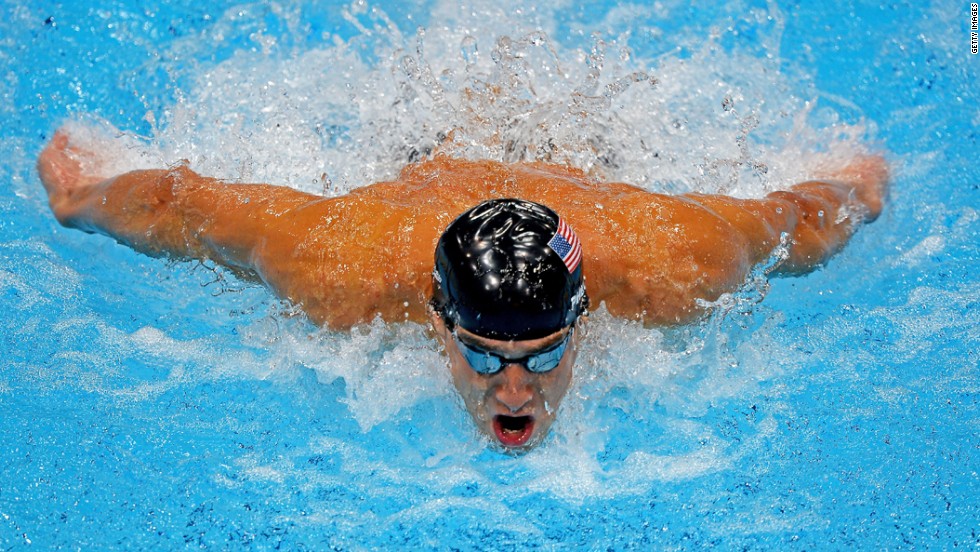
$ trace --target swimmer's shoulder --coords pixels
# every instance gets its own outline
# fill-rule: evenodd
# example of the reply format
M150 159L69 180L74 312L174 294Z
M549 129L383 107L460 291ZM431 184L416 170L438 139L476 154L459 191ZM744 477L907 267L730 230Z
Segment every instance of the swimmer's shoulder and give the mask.
M486 159L461 159L441 154L430 159L406 165L394 181L380 183L358 190L357 193L392 203L410 205L423 210L428 208L458 213L484 200L502 197L512 197L543 203L575 219L595 216L596 205L606 204L614 210L617 206L635 208L642 205L645 211L657 203L666 208L679 199L653 193L627 183L604 181L577 167L545 162L527 162L507 163Z
M400 180L407 187L425 186L468 192L475 201L497 197L516 197L549 204L546 195L570 187L599 190L610 186L577 167L540 161L510 163L487 159L464 159L441 155L407 166L401 171ZM613 186L629 186L617 184Z
M487 159L468 159L452 157L447 155L438 155L432 158L407 165L401 172L399 180L409 182L428 182L453 178L461 178L467 180L499 180L497 181L534 178L556 178L588 181L592 180L582 169L570 166L539 161L510 163Z

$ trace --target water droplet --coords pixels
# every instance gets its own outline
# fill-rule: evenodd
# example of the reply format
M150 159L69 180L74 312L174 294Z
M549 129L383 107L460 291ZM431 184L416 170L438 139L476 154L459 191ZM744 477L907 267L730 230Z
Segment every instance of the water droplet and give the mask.
M476 64L478 60L478 50L477 41L473 36L467 35L461 40L460 49L462 57L467 66L470 66Z

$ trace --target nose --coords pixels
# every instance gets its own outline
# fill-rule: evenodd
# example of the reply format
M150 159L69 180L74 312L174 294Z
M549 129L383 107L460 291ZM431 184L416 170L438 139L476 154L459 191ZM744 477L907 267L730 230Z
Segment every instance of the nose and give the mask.
M507 364L501 372L501 376L503 380L497 391L496 396L497 400L505 406L513 413L519 412L525 406L533 400L533 393L530 374L520 364Z

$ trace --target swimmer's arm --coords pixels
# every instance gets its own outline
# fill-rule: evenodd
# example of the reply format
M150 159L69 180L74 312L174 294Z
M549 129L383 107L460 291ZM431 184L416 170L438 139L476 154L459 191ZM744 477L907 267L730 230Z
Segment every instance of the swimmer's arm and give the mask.
M145 170L133 171L89 185L74 188L57 200L52 196L51 207L56 217L64 226L109 236L124 244L149 255L212 260L247 273L255 272L256 252L276 231L277 227L286 224L284 215L294 209L324 199L291 189L266 185L235 185L199 175L181 166L170 170Z
M314 322L338 328L369 320L379 309L369 309L370 293L363 292L357 273L347 274L329 268L340 261L317 255L316 248L301 246L309 240L322 237L312 231L328 210L331 200L283 187L259 184L231 184L199 175L184 166L168 170L145 170L135 171L73 189L59 197L52 193L51 206L57 219L65 226L108 236L145 254L184 259L209 259L233 269L239 276L262 282L278 296L302 307ZM325 272L339 275L324 279Z
M887 167L881 157L859 158L832 179L800 183L787 191L775 192L762 199L738 199L726 196L690 194L677 198L626 190L618 212L621 220L605 231L591 232L583 238L593 252L587 265L590 297L598 304L603 301L611 314L638 319L649 325L669 325L691 322L703 313L700 301L711 302L743 285L753 267L771 260L776 262L770 274L798 274L816 268L845 245L858 223L872 220L880 213L887 180ZM788 252L783 261L773 257L785 234Z
M843 247L859 224L873 221L881 213L888 180L887 164L881 156L863 156L857 158L827 179L804 182L791 187L789 191L777 191L760 200L742 200L721 196L690 195L690 198L719 215L738 230L744 239L745 253L750 263L755 264L765 261L779 244L783 233L788 237L788 257L774 267L773 274L797 274L806 272L820 266Z
M656 194L623 183L598 186L581 204L570 203L566 211L581 240L586 256L584 264L589 295L593 305L604 304L611 314L643 321L650 325L673 325L691 322L703 313L700 301L711 302L743 285L752 268L773 259L772 274L796 274L816 268L846 243L858 223L873 220L881 211L887 180L887 166L882 157L859 157L824 181L805 182L761 199L740 199L718 195L689 194L681 197ZM774 255L785 234L788 258L778 262Z
M38 169L54 215L64 226L106 235L145 254L190 259L210 259L266 284L278 296L302 307L312 321L340 330L380 315L387 320L423 320L426 315L423 298L430 294L431 253L437 225L433 218L392 212L394 208L363 193L337 198L324 198L287 188L260 184L230 184L196 174L188 168L135 171L110 178L85 174L76 158L82 151L71 148L67 136L59 131L39 158Z

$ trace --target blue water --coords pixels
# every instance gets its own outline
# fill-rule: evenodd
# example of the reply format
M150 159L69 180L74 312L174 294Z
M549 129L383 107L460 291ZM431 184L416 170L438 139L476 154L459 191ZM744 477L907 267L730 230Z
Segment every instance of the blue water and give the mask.
M0 29L0 290L5 314L0 320L0 543L3 549L283 548L585 549L947 549L980 547L980 277L980 172L976 156L980 109L978 57L970 54L968 2L868 3L661 2L651 9L591 1L522 12L506 3L473 3L465 10L426 2L346 8L344 3L104 3L100 5L4 2ZM53 130L68 119L134 134L150 164L186 158L201 172L334 193L396 172L409 146L423 145L449 121L479 135L462 109L450 117L421 78L405 77L398 60L418 55L418 25L425 26L426 59L453 72L435 73L452 105L461 105L452 90L473 55L487 65L493 39L543 30L575 89L598 31L608 45L602 77L611 81L639 70L653 76L594 112L594 120L557 137L583 166L604 152L575 148L575 132L609 142L623 158L611 175L653 188L758 194L802 177L801 155L855 139L888 151L895 175L887 211L826 266L806 276L753 284L703 324L671 331L648 330L597 312L590 324L573 391L549 440L521 458L499 454L476 435L449 384L437 346L420 326L374 323L344 334L318 331L265 291L211 265L146 258L106 239L60 228L50 215L32 164ZM549 89L552 54L530 49L534 95L522 83L509 98L562 112L567 89ZM732 145L751 116L749 161L766 164L770 171L699 172L741 155ZM478 40L475 49L451 34L468 24ZM487 106L493 125L519 111ZM636 143L652 136L661 155L648 157ZM381 100L393 90L409 99L396 109ZM734 121L720 107L728 95L743 118Z

